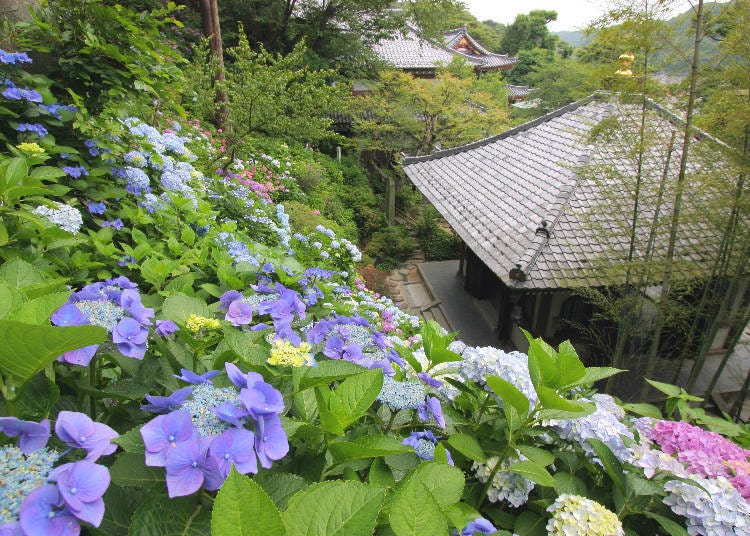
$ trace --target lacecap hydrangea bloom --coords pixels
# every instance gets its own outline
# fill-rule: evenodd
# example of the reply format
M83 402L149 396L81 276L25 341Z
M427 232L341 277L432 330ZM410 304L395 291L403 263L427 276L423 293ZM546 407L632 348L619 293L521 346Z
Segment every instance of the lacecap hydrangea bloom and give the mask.
M548 521L547 528L548 534L555 536L624 536L624 530L621 523L615 514L596 502L584 497L568 494L561 494L547 510L552 513L552 518Z
M460 364L459 375L463 381L473 381L486 386L486 379L487 375L499 376L512 384L528 398L532 407L536 404L537 396L528 371L528 357L521 352L513 351L508 353L493 347L465 347L462 353L463 360Z
M225 370L234 387L220 388L213 385L210 379L219 371L214 371L201 375L183 369L181 379L193 384L166 397L148 397L150 404L141 408L146 410L164 414L156 417L142 427L141 432L145 447L145 465L165 468L168 493L170 497L190 495L203 487L208 490L219 489L228 475L232 465L242 474L257 473L259 467L270 468L273 461L283 458L290 448L279 416L284 410L283 398L280 392L264 381L261 375L253 372L243 373L234 364L226 363Z
M96 325L105 328L111 335L111 342L123 356L139 359L143 358L148 346L149 327L151 326L154 310L143 305L136 285L123 275L116 278L91 284L72 294L66 303L51 315L51 322L58 326ZM58 358L59 361L82 366L88 365L98 349L100 345L93 345L67 352Z
M0 534L19 536L71 536L79 534L81 521L98 527L103 519L105 507L102 497L110 484L109 470L96 462L100 456L110 454L116 450L116 445L110 442L119 435L108 426L94 421L82 413L63 411L58 414L55 429L56 436L70 448L64 454L46 446L50 435L50 424L47 419L39 423L8 417L0 417L0 432L9 437L18 437L17 446L7 445L0 447ZM85 459L60 464L64 459L71 459L69 452L81 452L85 453Z

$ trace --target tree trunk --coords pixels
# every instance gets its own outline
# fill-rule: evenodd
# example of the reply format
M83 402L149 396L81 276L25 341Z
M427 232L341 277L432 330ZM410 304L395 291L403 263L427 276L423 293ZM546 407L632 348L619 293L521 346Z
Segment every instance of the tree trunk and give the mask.
M223 87L225 80L225 73L223 57L223 48L219 17L218 4L218 0L200 0L200 8L203 26L204 35L210 39L210 49L217 62L217 69L215 81L216 95L215 100L219 105L217 113L216 124L217 128L224 129L226 126L227 112L226 104L228 100L226 93Z

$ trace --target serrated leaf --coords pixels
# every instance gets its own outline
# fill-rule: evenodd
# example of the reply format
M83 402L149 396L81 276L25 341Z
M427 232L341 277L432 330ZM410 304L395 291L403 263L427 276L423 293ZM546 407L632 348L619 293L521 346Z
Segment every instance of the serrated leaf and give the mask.
M483 463L486 461L486 457L482 448L478 441L472 436L466 434L458 433L450 436L447 441L450 447L471 460Z
M405 346L398 344L394 344L395 348L400 356L406 360L412 367L417 373L422 372L422 367L420 362L415 358L411 349Z
M165 495L157 495L146 500L133 514L128 536L205 536L211 533L211 517L210 510L192 496L171 499Z
M588 367L583 377L573 384L566 387L583 386L591 385L596 382L614 375L624 372L624 370L611 367Z
M587 488L585 482L579 478L568 473L558 472L553 475L555 482L555 490L559 496L564 493L583 496L587 495Z
M518 517L515 522L513 531L520 536L547 536L546 526L547 522L546 518L542 517L535 513L530 511L523 511Z
M48 294L28 301L22 304L11 312L7 317L8 320L12 320L29 324L42 325L49 325L51 314L61 307L67 300L70 294L69 292L62 292L58 293Z
M0 266L0 280L4 280L11 288L20 289L32 284L43 282L43 277L41 271L29 263L20 259L14 259Z
M14 309L22 304L23 300L21 293L17 289L13 288L3 281L0 281L0 319L5 318Z
M553 389L560 386L560 372L555 362L554 354L554 350L540 339L534 339L530 344L528 351L528 365L530 377L533 385L538 389L541 385Z
M657 381L644 378L646 382L656 389L670 397L679 397L681 392L680 387L675 385Z
M344 428L337 416L331 409L331 400L334 395L327 387L315 387L314 389L321 426L326 432L336 435L344 435Z
M452 526L459 530L463 529L469 522L473 521L482 516L476 509L464 502L460 502L450 506L445 512Z
M282 536L286 533L280 514L270 496L264 491L262 487L246 476L239 474L233 466L229 475L219 491L215 500L211 520L211 535L216 536L264 536L272 534Z
M327 536L369 536L374 532L375 524L385 496L384 489L352 481L329 481L316 484L297 494L289 502L289 506L283 516L288 536L316 536L325 534Z
M383 487L391 487L395 485L395 480L392 471L382 458L375 458L373 461L368 474L368 480L371 484Z
M310 486L310 482L304 478L298 475L290 473L274 473L266 471L262 471L253 478L269 495L278 509L283 510L287 508L288 503L292 496Z
M593 413L596 409L595 405L591 403L567 400L558 395L553 389L545 386L538 386L536 390L543 408L548 409L559 410L575 414L579 417L582 417Z
M660 409L656 406L651 404L645 403L627 403L622 405L623 409L640 415L657 419L662 419L663 417Z
M516 463L509 467L508 471L518 474L531 481L543 486L553 487L555 486L555 482L551 474L546 470L544 466L530 460L524 460Z
M162 314L163 318L168 319L180 324L184 324L185 320L192 314L210 318L213 318L213 314L203 300L196 298L183 295L176 295L165 299L162 306Z
M383 375L381 369L373 369L350 377L343 381L331 395L330 404L330 409L344 428L366 413L377 397L382 389Z
M306 389L317 385L328 384L334 381L339 380L362 373L364 369L360 366L345 360L328 360L319 362L317 367L302 367L293 369L293 374L300 390Z
M334 442L329 444L329 450L337 462L349 461L359 459L380 457L412 451L410 446L403 444L400 440L386 436L365 436L351 441Z
M520 416L528 416L530 404L528 398L515 386L503 378L496 376L489 375L486 379L487 383L494 392L502 399L504 403L508 403L514 407Z
M526 445L518 445L516 448L527 458L545 467L553 463L554 459L554 455L548 451L537 447Z
M145 448L140 431L140 426L133 427L125 433L120 435L112 441L120 446L125 452L139 454L145 453Z
M3 343L0 347L0 369L4 374L16 377L22 384L60 356L66 352L101 343L105 340L107 333L103 328L96 326L40 326L5 320L0 320L0 339Z

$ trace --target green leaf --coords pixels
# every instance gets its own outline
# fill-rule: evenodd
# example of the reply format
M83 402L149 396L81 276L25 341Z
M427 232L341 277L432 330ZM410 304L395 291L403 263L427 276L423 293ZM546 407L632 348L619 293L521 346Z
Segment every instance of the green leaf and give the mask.
M554 455L548 451L537 447L526 445L518 445L516 448L527 458L545 467L553 463L554 459Z
M622 405L623 409L640 415L657 419L662 419L662 414L660 409L656 406L651 404L645 403L627 403Z
M19 306L8 315L8 320L12 320L29 324L40 325L49 325L51 314L61 307L67 300L70 294L69 292L63 292L44 295L26 302Z
M572 385L585 376L586 369L570 341L566 340L558 345L557 365L560 371L560 384L563 386Z
M543 386L538 386L536 390L543 408L548 409L559 410L577 414L577 417L582 417L593 413L596 409L594 404L586 402L571 401L563 398L556 393L553 389Z
M4 224L3 225L1 221L0 224L0 247L7 245L9 241L9 235L7 229Z
M364 369L359 365L343 360L328 360L319 362L317 367L303 367L293 369L293 373L299 386L298 389L303 390L317 385L328 384L334 381L339 380L362 373Z
M125 452L132 453L141 454L145 453L145 448L140 431L140 426L133 427L125 433L120 435L111 441L122 447Z
M644 380L656 389L670 397L679 397L681 392L680 387L674 385L661 382L644 378Z
M383 487L391 487L395 485L395 481L392 470L388 466L382 458L375 458L371 465L368 477L370 484Z
M334 442L329 444L329 449L335 460L340 462L359 459L380 457L412 451L411 447L403 444L400 440L386 436L365 436L351 441Z
M540 339L534 339L530 344L528 352L529 374L535 388L543 386L553 389L560 386L560 372L555 361L555 351Z
M67 174L59 168L51 166L39 166L34 168L33 169L29 176L38 179L43 180L47 180L62 177Z
M501 377L489 375L486 379L487 383L494 392L502 399L504 403L508 403L516 409L519 415L525 417L529 412L530 403L527 397L511 383Z
M237 535L248 536L284 535L285 531L281 516L275 505L264 489L248 477L239 474L233 465L229 475L219 491L215 500L211 520L211 534L215 536L233 536Z
M585 482L579 478L574 476L569 473L558 472L553 475L555 482L555 490L559 496L566 493L575 495L586 496L587 492L587 488Z
M436 535L447 534L448 524L444 511L459 502L463 491L464 481L463 473L457 468L437 462L428 462L421 464L401 482L397 488L390 506L390 521L392 530L399 536Z
M616 458L608 446L600 440L593 438L589 438L588 441L594 450L614 484L622 493L625 493L625 486L622 466L618 459Z
M131 518L134 512L147 497L143 494L142 490L122 488L111 483L104 495L103 499L106 506L103 519L101 524L97 529L87 528L94 534L100 534L104 536L127 536Z
M483 463L486 461L486 457L478 441L472 436L466 434L458 433L450 436L447 441L450 447L451 447L464 456L474 461Z
M17 307L21 305L23 301L23 297L20 291L10 286L5 282L0 280L0 319L7 317L8 314Z
M19 379L22 384L57 358L66 352L101 343L106 339L107 333L103 328L96 326L40 326L5 320L0 320L0 339L3 343L0 347L0 369L4 374L14 376Z
M432 365L448 362L462 361L462 357L458 354L445 348L433 348L432 352L429 355L429 360Z
M331 409L331 401L334 395L327 387L314 387L315 394L321 426L326 432L336 435L344 435L344 428L337 416Z
M624 370L611 367L588 367L583 377L573 384L565 387L584 386L590 385L596 382L614 375L624 372Z
M372 535L385 495L384 489L352 481L329 481L316 484L297 494L289 502L289 506L283 516L288 536L368 536Z
M29 285L43 282L43 277L41 271L27 262L19 259L14 259L0 266L0 280L4 280L11 288L20 289Z
M513 531L520 536L547 536L546 526L547 522L546 518L542 517L535 513L527 510L521 513L516 520Z
M686 536L690 533L685 528L672 520L666 517L647 511L642 511L643 515L654 520L671 536Z
M405 346L398 344L394 344L395 348L400 356L406 360L412 367L417 373L422 372L422 367L420 362L415 358L411 349Z
M459 531L465 527L469 522L473 521L482 516L477 510L466 503L460 502L450 506L445 512L452 526L458 529Z
M350 377L341 383L331 396L330 405L331 410L344 428L366 413L382 389L383 375L381 369L373 369Z
M224 330L224 340L232 351L244 362L250 365L260 366L265 365L270 354L270 350L262 344L257 343L263 339L264 334L259 331L240 331L235 328L228 328Z
M27 419L31 418L38 420L48 417L53 407L60 397L60 391L56 383L52 381L44 374L40 373L35 375L23 385L15 401L19 414Z
M262 471L253 478L268 494L276 505L278 509L282 510L287 508L288 502L295 494L309 487L310 482L304 478L298 475L290 473L274 473L266 471Z
M121 453L117 457L114 463L110 469L110 475L113 483L123 487L155 488L159 489L163 489L165 485L165 472L163 468L146 466L144 462L144 455L135 453Z
M185 320L192 314L209 318L213 318L213 314L203 300L196 298L183 295L176 295L165 299L162 306L162 317L184 325Z
M555 483L554 479L544 466L530 460L526 460L515 463L506 470L520 475L531 481L543 486L554 487Z
M128 536L205 536L211 533L211 517L210 510L201 503L197 502L195 496L180 497L171 499L165 495L157 495L146 500L133 514Z

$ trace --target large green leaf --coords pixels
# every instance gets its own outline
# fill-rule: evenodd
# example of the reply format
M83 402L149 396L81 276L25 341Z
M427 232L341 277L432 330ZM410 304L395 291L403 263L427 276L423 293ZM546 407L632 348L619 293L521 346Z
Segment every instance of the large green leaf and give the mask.
M548 451L537 447L526 445L518 445L517 448L525 457L545 467L553 463L554 459L554 455Z
M107 335L106 329L96 326L68 326L64 327L32 325L8 320L0 320L0 369L4 374L16 377L22 384L57 358L67 352L103 342Z
M504 402L509 404L514 407L520 416L524 417L528 415L530 404L528 398L512 384L503 378L496 376L489 375L486 379L487 383L490 387Z
M471 460L484 463L486 461L486 457L480 444L474 437L467 434L458 433L450 436L447 441L450 447Z
M288 536L369 536L374 532L375 524L385 496L385 489L352 481L329 481L316 484L297 494L289 502L289 506L283 516Z
M588 441L593 448L597 456L602 463L607 473L610 477L617 488L623 493L625 492L625 486L623 470L621 463L614 455L609 447L599 439L589 438Z
M99 534L109 536L127 536L129 528L131 524L131 518L136 509L148 498L141 490L130 488L127 489L111 484L103 497L104 502L106 506L102 522L97 529L88 529L94 534Z
M20 291L12 287L0 279L0 319L8 317L6 316L23 302L23 297Z
M373 369L348 378L338 386L331 396L330 405L331 410L344 428L364 415L376 399L382 388L383 376L381 369Z
M146 500L135 512L132 517L128 536L205 536L211 533L211 520L210 509L198 502L194 496L182 497L171 499L165 495L157 495Z
M7 317L8 320L37 325L49 325L50 316L66 302L70 294L69 292L61 292L57 293L47 294L28 301L13 310Z
M520 536L547 536L546 526L547 522L546 518L542 517L535 513L527 510L521 513L516 519L513 531Z
M537 386L536 390L543 408L548 409L559 410L569 412L574 414L578 413L577 417L583 417L592 413L596 410L595 405L591 403L567 400L558 395L553 389L545 386Z
M335 460L340 462L358 459L380 457L412 451L412 447L403 444L400 440L386 436L366 436L350 441L333 442L329 444L329 449Z
M560 386L560 371L555 360L556 358L554 349L540 339L533 339L530 343L528 354L528 364L530 377L535 389L543 386L553 389Z
M620 373L625 371L623 369L619 369L612 367L588 367L583 377L573 384L567 387L571 387L581 385L585 386L590 385L598 381Z
M211 520L211 535L216 536L264 536L272 534L282 536L286 533L280 514L272 500L262 487L246 476L239 474L233 466L229 475L217 495L214 505Z
M165 472L163 468L146 466L144 463L144 455L136 453L121 453L117 457L110 470L112 482L123 487L131 487L164 489L166 485L165 482Z
M249 365L264 366L270 354L269 348L259 343L263 338L264 334L259 331L241 331L229 328L224 330L224 340L232 351L244 362Z
M203 300L185 295L176 295L165 299L162 306L162 316L177 323L184 324L185 320L192 314L210 318L213 318L213 314Z
M327 360L319 362L316 367L302 367L293 369L293 374L299 390L306 389L318 385L326 384L352 376L363 372L363 367L344 360Z
M27 262L19 259L14 259L0 266L0 279L6 282L11 288L20 289L29 285L43 282L43 277L41 271L34 266Z
M531 481L543 486L553 487L555 486L555 482L551 474L546 470L544 466L533 461L529 460L525 460L516 463L508 468L509 471L516 473Z
M674 521L666 517L647 511L642 511L643 515L657 521L662 528L671 536L687 536L689 533L685 528Z
M276 505L277 508L281 510L286 509L289 501L295 494L309 487L310 482L304 478L298 475L290 473L274 473L266 471L261 471L254 479L268 494Z
M570 341L566 340L558 346L557 365L560 371L560 384L563 386L572 385L585 376L586 369Z

